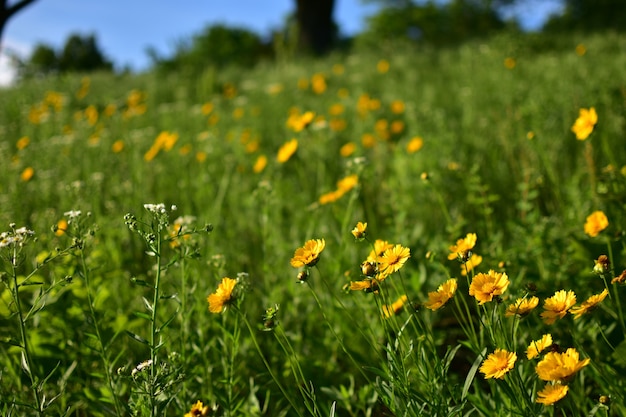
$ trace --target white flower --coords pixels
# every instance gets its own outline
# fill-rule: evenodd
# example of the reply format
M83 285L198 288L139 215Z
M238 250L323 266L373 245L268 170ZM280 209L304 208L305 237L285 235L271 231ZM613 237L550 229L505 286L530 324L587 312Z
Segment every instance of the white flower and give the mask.
M165 206L162 202L158 204L144 204L144 208L151 212L155 214L165 214L166 212Z
M64 216L68 217L70 219L74 219L80 216L83 213L79 210L71 210L64 213Z
M152 360L148 360L139 364L132 370L131 375L134 376L135 376L136 373L140 372L146 368L152 365Z

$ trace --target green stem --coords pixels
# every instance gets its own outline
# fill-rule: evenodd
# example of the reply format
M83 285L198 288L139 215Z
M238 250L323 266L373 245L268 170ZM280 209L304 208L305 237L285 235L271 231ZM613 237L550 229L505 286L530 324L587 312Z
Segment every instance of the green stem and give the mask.
M17 271L15 270L17 255L17 251L14 249L13 257L11 261L12 269L12 276L14 287L11 292L13 296L18 315L22 348L23 358L24 365L22 365L28 375L30 380L30 387L33 393L38 415L43 416L41 399L39 397L36 378L33 374L33 363L27 335L27 330L24 321L24 317L22 312L22 308L19 296L19 285L17 277Z
M251 326L247 319L239 309L236 309L246 326L251 336L251 339L255 347L267 370L271 377L278 387L285 398L300 417L303 417L303 415L298 407L293 400L291 395L288 394L272 370L270 365L264 355L261 349L255 336L254 331Z
M157 413L156 390L156 384L158 360L157 352L160 348L160 342L157 346L157 338L159 331L157 324L158 312L158 305L160 296L161 260L161 227L159 224L156 239L156 248L155 252L156 260L156 272L153 296L151 323L150 345L151 363L150 372L151 370L150 396L151 412L152 417L156 417Z
M96 315L90 282L89 273L85 258L84 251L80 248L80 257L83 276L85 283L88 303L91 317L98 342L98 352L104 365L106 377L108 382L108 388L112 397L113 397L116 414L119 417L123 415L120 402L115 390L112 373L111 372L111 365L108 360L105 349L100 329Z
M370 380L362 368L354 358L352 354L348 351L343 342L333 327L325 313L325 312L320 300L315 291L307 280L306 282L320 310L325 321L331 332L340 345L342 349L347 355L363 376L368 382Z
M622 308L618 290L617 284L613 284L613 298L616 305L620 323L623 333L626 334L626 322L625 324ZM610 241L608 241L607 244L608 255L610 264L610 268L611 276L615 276L614 265L614 260L612 246ZM605 286L609 292L608 287L606 280L605 281ZM604 273L603 278L604 280Z

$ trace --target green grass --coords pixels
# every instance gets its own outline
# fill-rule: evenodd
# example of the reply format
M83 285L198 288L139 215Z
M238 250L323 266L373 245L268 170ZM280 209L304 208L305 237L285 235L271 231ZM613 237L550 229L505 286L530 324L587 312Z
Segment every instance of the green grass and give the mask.
M618 34L548 38L505 35L441 50L386 44L379 49L329 57L200 74L90 75L85 97L76 96L85 80L73 75L30 81L0 93L0 232L24 226L36 233L23 245L7 244L0 248L0 343L0 414L8 416L39 415L183 415L199 400L218 409L217 415L365 415L624 415L624 287L609 281L625 269L626 150L624 146L626 106L626 38ZM568 381L569 393L554 406L534 402L545 385L534 372L539 359L526 360L525 347L548 332L563 351L571 346L591 362ZM448 259L449 247L468 233L478 234L475 252L484 259L475 272L505 271L511 283L502 296L481 306L468 293L469 278L461 276L462 264ZM351 281L362 280L361 267L377 238L409 248L412 257L373 294L346 290ZM544 300L562 289L575 291L579 304L607 287L610 294L597 309L576 321L571 314L547 326L540 318ZM327 245L304 285L289 260L307 240L324 238ZM503 379L485 379L477 367L498 347L518 354L515 368ZM222 315L209 313L207 299L225 277L238 278L235 301ZM446 307L436 311L411 308L428 300L428 293L455 276L460 288ZM596 108L599 121L588 140L579 142L570 130L581 108ZM523 319L504 317L505 308L519 297L539 296L539 307ZM598 209L606 213L610 226L593 239L583 232L586 217ZM360 182L335 202L320 205L319 197L336 189L338 180L356 174ZM286 125L293 108L316 113L317 120L299 133ZM176 142L148 162L144 156L162 131L178 134ZM179 246L170 247L172 223L181 215L195 216ZM405 293L410 301L396 317L382 319L381 308ZM298 139L298 150L284 164L275 160L280 146L292 138ZM82 211L65 234L55 234L55 228L71 209ZM611 268L601 277L591 271L601 254L610 256ZM357 242L350 232L358 221L368 222L367 241ZM317 94L310 84L315 73L323 76L327 88ZM144 209L144 203L165 203L167 217ZM127 103L130 92L139 90L145 110ZM403 130L390 134L381 121L403 121ZM410 154L406 147L415 136L423 138L423 148ZM50 91L63 98L58 109L45 99ZM261 173L252 169L261 154L269 159ZM132 375L133 368L150 358L154 365ZM344 157L339 152L348 142L355 145L354 153ZM44 113L36 123L28 115L43 106ZM278 305L276 317L262 319L268 308ZM379 60L389 61L387 73L377 71ZM392 102L402 101L404 112L393 113ZM97 121L89 122L87 107L97 110ZM27 167L33 168L32 179L20 178ZM503 65L506 57L516 60L513 69ZM337 103L343 107L342 114L329 114ZM609 406L599 403L600 395L611 397ZM578 43L586 47L585 55L575 53ZM270 331L260 331L264 323L277 325ZM28 137L27 147L17 148L22 137ZM363 135L375 138L369 147Z

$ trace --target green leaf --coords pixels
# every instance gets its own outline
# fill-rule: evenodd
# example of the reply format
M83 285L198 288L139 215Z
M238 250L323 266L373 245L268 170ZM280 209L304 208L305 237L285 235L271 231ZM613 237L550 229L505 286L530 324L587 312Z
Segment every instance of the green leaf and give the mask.
M464 384L461 397L461 400L465 400L466 397L476 374L487 350L487 348L484 348L480 355L478 355L472 366L469 371Z
M147 346L151 345L150 344L147 340L134 333L130 331L126 330L125 332L132 338L138 342L143 344Z
M139 312L133 312L134 315L140 318L144 319L148 321L152 321L152 317L149 315L145 313Z

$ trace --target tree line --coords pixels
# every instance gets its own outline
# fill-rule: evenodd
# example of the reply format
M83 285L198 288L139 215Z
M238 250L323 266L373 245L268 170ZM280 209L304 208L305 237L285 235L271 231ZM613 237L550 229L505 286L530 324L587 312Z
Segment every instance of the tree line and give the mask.
M185 68L203 68L209 65L217 66L232 65L251 66L263 59L272 59L297 53L323 54L337 48L348 48L354 39L341 38L340 31L333 17L336 0L294 0L294 11L282 30L271 35L269 41L262 39L260 35L245 29L217 25L209 27L177 46L172 56L164 57L152 50L147 51L155 68L167 70ZM449 0L445 2L430 0L361 0L365 3L376 3L379 7L378 12L369 18L363 32L356 37L357 42L373 44L390 39L439 45L461 42L473 37L487 36L498 31L506 30L519 31L519 23L515 20L504 20L502 12L508 7L532 7L533 0ZM71 34L62 49L56 50L45 44L36 45L29 59L16 61L20 76L27 77L34 75L74 71L113 70L113 64L102 52L94 35ZM571 31L626 30L626 0L563 0L563 13L551 17L542 30L548 33ZM7 21L36 0L21 0L11 3L7 0L0 0L0 43L3 29Z

